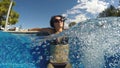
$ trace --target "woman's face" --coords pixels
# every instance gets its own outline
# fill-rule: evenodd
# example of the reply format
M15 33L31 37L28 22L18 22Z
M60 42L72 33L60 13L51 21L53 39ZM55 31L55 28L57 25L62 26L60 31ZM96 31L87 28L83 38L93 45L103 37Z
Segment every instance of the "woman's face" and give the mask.
M59 28L57 29L62 28L64 27L63 23L63 19L62 21L61 17L55 17L54 24L55 29Z

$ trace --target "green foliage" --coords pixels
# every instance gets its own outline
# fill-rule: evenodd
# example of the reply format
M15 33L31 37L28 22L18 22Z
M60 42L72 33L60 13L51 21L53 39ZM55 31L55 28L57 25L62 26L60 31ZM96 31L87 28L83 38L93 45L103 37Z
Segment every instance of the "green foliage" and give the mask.
M69 25L69 27L71 27L75 25L77 23L75 22L71 22Z
M7 15L8 10L11 0L0 0L0 26L4 26L3 27L5 26L5 22ZM12 25L13 25L17 23L18 22L19 14L13 10L13 6L15 6L15 2L13 2L12 6L9 17L8 21L9 23L7 24Z
M120 10L116 8L112 5L110 5L110 6L98 15L98 17L107 17L116 16L116 17L120 16Z

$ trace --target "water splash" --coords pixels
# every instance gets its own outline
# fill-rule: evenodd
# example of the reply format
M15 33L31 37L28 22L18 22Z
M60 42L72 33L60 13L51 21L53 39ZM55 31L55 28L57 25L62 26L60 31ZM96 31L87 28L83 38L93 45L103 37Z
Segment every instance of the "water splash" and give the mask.
M96 18L99 14L100 13L105 10L105 9L111 5L112 5L119 9L119 0L76 0L77 4L70 9L66 11L67 12L62 14L67 17L67 21L66 21L69 25L69 23L74 21L75 22L77 23L85 20L88 19Z
M74 68L79 68L79 65L84 65L84 68L119 68L120 66L120 41L119 43L120 39L120 18L116 18L112 17L113 18L101 18L89 20L83 22L76 25L72 28L70 29L66 32L63 34L68 34L69 38L70 52L69 56L70 58L70 62L75 66L77 66Z

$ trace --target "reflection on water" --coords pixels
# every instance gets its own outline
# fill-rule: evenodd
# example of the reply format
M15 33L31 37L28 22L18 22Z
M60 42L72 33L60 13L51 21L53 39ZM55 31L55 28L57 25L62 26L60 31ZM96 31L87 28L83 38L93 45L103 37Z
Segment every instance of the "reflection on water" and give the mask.
M54 36L55 37L63 36L65 35L69 37L69 45L70 51L69 56L69 60L74 68L120 68L120 28L120 18L117 18L114 17L110 18L102 18L90 20L85 21L76 25L68 30L63 32L58 35ZM28 68L38 68L36 67L46 68L46 66L48 62L50 57L49 58L50 53L49 52L49 48L50 44L49 43L51 39L49 39L43 42L44 41L40 42L43 37L32 35L14 35L6 33L0 32L0 40L1 38L0 45L0 68L4 68L2 67L8 68L11 66L15 67Z

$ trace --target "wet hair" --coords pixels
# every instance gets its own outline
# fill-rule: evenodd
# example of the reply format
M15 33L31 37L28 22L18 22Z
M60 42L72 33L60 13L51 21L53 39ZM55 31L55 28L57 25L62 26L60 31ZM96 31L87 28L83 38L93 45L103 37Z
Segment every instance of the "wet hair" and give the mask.
M55 17L60 17L61 18L63 22L63 27L64 25L64 23L66 19L64 19L66 18L61 15L54 15L56 16L52 16L50 21L50 25L52 28L56 28L54 26L55 21L54 23ZM64 30L64 27L63 28Z

